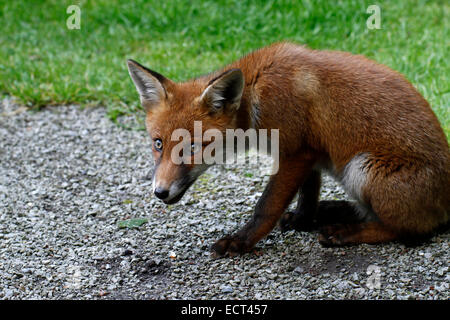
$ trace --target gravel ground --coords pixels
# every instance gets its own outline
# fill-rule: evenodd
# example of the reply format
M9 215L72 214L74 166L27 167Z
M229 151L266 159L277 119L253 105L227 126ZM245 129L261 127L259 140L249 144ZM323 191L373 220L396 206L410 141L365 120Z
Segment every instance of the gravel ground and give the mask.
M449 299L449 232L436 236L422 246L410 247L397 243L382 245L363 245L345 248L324 248L319 245L316 233L290 232L283 234L276 230L258 244L255 252L243 256L213 260L209 254L209 246L219 238L238 229L250 216L256 201L268 179L269 163L266 158L262 163L211 168L193 186L180 203L168 207L151 195L151 182L147 178L152 166L149 142L144 131L123 130L106 119L104 109L81 109L75 106L48 108L38 112L25 111L6 99L0 105L0 298L7 299L316 299ZM326 177L321 196L324 200L346 198L343 190ZM131 218L145 218L148 222L137 228L118 228L118 222Z

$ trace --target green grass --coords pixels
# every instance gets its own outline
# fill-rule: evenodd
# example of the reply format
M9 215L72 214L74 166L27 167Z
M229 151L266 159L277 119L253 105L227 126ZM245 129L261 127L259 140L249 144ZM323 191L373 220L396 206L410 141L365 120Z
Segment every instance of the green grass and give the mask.
M62 1L58 0L42 1L0 0L0 94L14 96L23 104L35 107L71 103L106 106L113 121L119 114L139 111L137 94L127 73L125 62L127 58L133 58L175 80L183 80L215 69L254 49L278 40L292 40L317 49L337 49L365 55L403 73L419 90L431 104L450 138L449 39L449 1L355 1L302 1L298 0L248 1L243 0L223 1L168 0L148 1ZM66 7L71 4L80 4L81 12L81 30L68 30L66 26ZM366 29L367 6L377 3L381 8L381 30Z

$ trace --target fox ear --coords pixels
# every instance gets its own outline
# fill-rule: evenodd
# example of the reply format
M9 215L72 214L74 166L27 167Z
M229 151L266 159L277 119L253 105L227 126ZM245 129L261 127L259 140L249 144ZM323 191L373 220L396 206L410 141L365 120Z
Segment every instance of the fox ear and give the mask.
M156 105L161 101L167 97L166 87L171 81L160 74L145 67L133 60L129 59L127 62L128 66L128 70L131 77L140 96L141 102L144 108L148 109L149 108Z
M242 71L239 69L230 69L217 77L210 81L207 87L202 94L202 98L209 106L215 110L222 109L226 107L230 107L235 109L239 108L244 86L244 77Z

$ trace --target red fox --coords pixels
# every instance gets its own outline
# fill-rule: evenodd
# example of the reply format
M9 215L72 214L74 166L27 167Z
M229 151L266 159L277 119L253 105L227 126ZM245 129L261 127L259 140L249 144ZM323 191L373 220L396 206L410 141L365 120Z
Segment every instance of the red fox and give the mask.
M226 129L279 129L279 167L277 173L272 175L265 190L256 205L253 217L241 230L218 241L210 247L214 256L233 255L248 252L279 223L282 230L311 230L319 227L319 242L327 247L367 243L372 244L419 237L429 234L448 222L450 205L450 154L447 139L435 115L427 102L403 76L387 67L361 56L343 52L313 50L289 42L280 42L255 51L218 71L181 83L176 83L132 60L128 60L128 68L146 112L146 127L151 138L155 165L153 180L154 194L168 204L178 202L196 179L208 166L204 164L174 164L169 155L178 141L171 141L171 132L182 127L192 134L194 121L201 121L203 130L214 128L224 133ZM353 201L319 201L322 169L327 171L342 185ZM284 212L297 193L299 198L295 212ZM193 150L207 146L192 144Z

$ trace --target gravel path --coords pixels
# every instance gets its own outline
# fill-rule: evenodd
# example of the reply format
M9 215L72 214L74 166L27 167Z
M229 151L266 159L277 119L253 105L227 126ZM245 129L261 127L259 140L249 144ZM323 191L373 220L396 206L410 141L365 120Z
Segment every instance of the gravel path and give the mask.
M7 299L242 299L309 299L313 298L352 299L383 298L416 299L449 299L450 275L448 271L450 233L442 234L423 245L412 248L397 243L375 246L367 245L345 248L324 248L319 245L316 233L290 232L283 234L276 230L258 244L255 252L239 257L214 260L210 258L208 248L218 238L237 229L250 217L252 209L268 178L268 163L239 166L214 167L198 180L180 203L167 207L151 195L151 182L146 178L152 166L149 142L144 131L123 130L106 119L104 109L80 109L74 106L51 108L38 112L24 111L5 99L0 105L0 298ZM323 199L345 198L345 193L326 176L321 195ZM131 218L146 218L148 223L132 229L118 227L119 222Z

